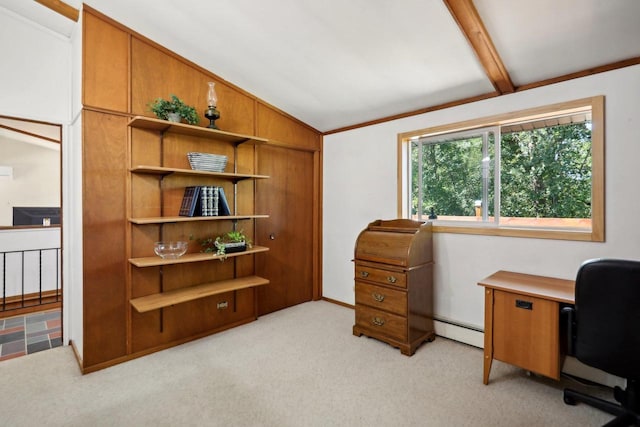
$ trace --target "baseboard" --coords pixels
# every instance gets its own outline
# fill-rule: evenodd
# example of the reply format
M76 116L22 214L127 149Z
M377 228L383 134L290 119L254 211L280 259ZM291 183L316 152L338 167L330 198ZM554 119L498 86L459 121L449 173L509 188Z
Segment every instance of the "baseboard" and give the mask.
M440 336L480 348L484 348L484 333L476 328L458 324L444 319L434 319L434 326L436 335Z
M355 306L351 304L346 303L333 299L325 297L321 297L321 300L328 302L348 308L355 309Z

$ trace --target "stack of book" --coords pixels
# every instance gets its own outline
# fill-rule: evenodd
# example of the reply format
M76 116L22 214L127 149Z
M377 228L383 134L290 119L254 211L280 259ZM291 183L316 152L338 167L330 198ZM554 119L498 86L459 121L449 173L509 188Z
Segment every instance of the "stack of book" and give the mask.
M179 214L181 216L220 216L231 215L230 209L223 188L218 186L187 186L185 190Z

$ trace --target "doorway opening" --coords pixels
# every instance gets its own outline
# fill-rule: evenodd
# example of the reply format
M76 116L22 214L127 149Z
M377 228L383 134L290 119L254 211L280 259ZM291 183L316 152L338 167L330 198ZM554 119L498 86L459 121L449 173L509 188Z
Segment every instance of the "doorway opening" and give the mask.
M61 329L62 287L62 254L61 247L62 225L62 193L61 189L62 173L62 125L8 116L0 116L0 205L0 360L56 346L58 342L62 343Z

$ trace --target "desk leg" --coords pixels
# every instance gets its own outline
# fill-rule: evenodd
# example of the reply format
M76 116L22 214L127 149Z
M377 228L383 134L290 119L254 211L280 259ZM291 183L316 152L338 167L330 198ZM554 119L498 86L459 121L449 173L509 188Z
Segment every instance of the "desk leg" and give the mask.
M484 362L483 383L487 386L493 358L493 289L485 288L485 319L484 342Z

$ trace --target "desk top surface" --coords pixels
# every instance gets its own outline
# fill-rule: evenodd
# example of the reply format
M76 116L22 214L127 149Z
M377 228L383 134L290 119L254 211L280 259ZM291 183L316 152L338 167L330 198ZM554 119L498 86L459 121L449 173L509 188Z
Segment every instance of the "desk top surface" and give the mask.
M479 286L527 295L565 303L575 304L575 281L543 276L532 275L501 270L477 282Z

